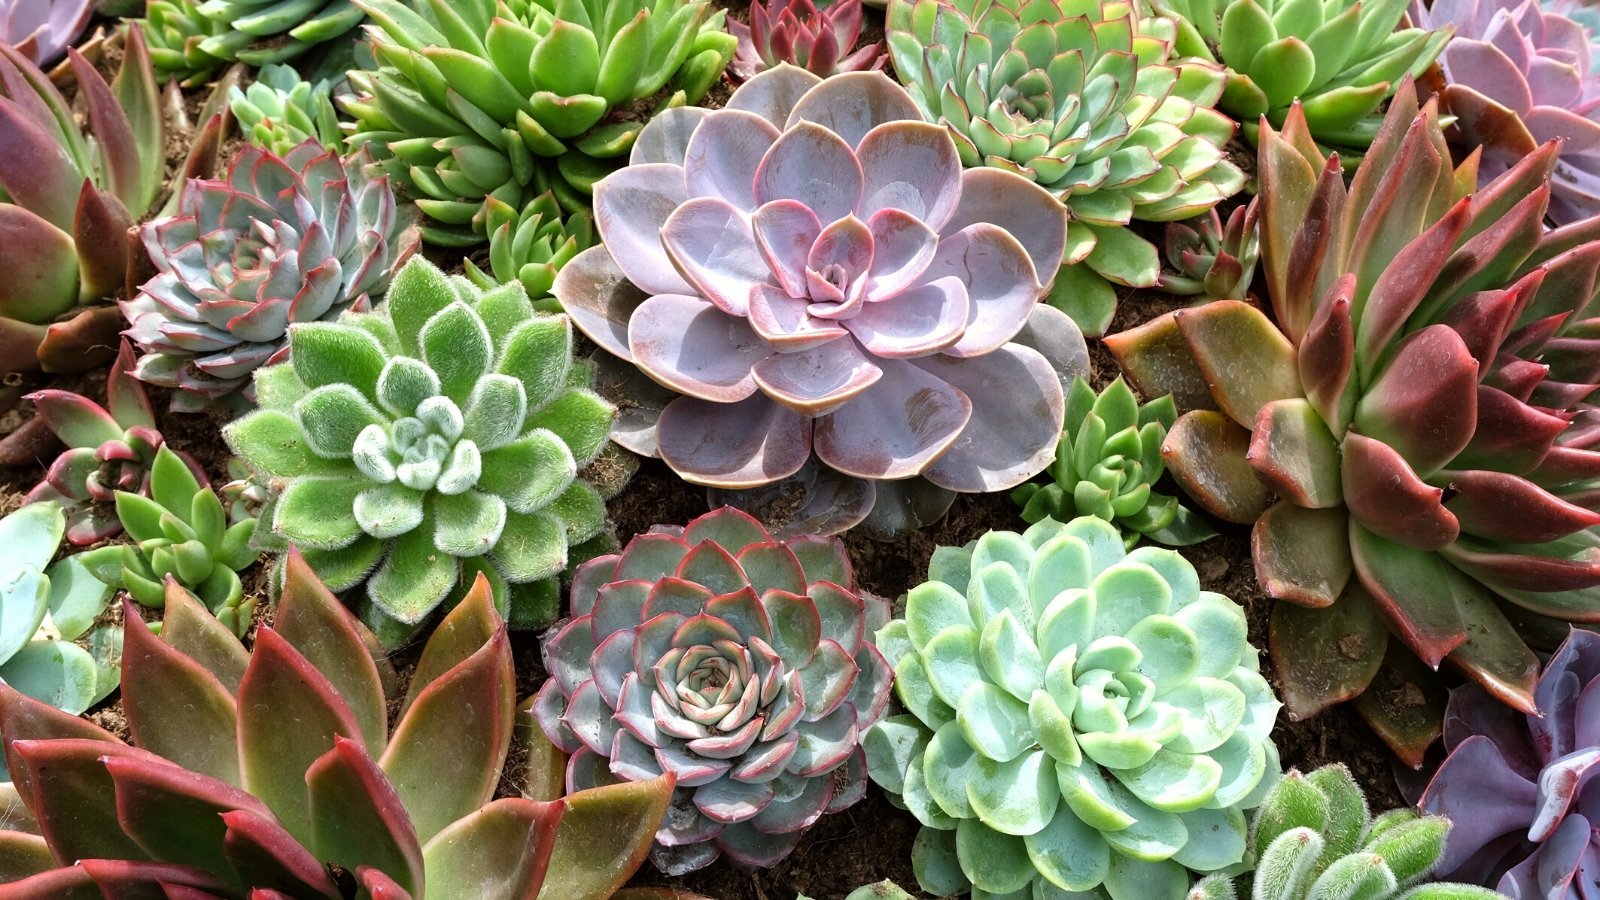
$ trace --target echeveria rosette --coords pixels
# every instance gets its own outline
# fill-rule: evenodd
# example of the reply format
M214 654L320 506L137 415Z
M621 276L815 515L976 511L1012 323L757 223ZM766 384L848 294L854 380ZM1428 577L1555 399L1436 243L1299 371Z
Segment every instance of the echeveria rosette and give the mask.
M1124 532L1124 544L1131 549L1142 536L1173 547L1197 543L1216 536L1216 532L1174 497L1151 490L1166 470L1160 447L1178 415L1169 395L1141 405L1120 376L1099 394L1080 376L1068 391L1064 427L1052 465L1046 471L1049 483L1026 482L1011 493L1011 499L1022 508L1022 518L1032 524L1047 518L1063 521L1087 514L1112 523Z
M340 592L365 582L363 615L388 643L397 643L424 626L432 613L480 572L489 576L514 628L542 627L556 617L558 578L609 541L601 496L578 472L605 444L614 409L587 388L591 374L571 359L573 332L567 317L536 313L518 281L485 292L416 256L395 277L386 301L376 312L348 313L338 321L291 325L289 361L257 372L260 409L223 429L227 443L271 484L275 495L261 515L273 534L300 547L321 577Z
M286 155L306 140L315 139L327 150L342 154L345 149L345 138L333 102L334 82L327 80L307 82L290 65L270 64L263 67L247 88L232 87L229 93L230 108L246 140L280 156Z
M1303 718L1349 698L1401 757L1415 766L1439 731L1444 692L1429 671L1447 659L1506 703L1532 713L1536 647L1558 642L1568 622L1600 622L1600 437L1588 398L1599 378L1594 311L1600 253L1600 218L1546 233L1543 222L1558 145L1549 143L1477 193L1473 159L1454 167L1433 101L1420 109L1409 84L1397 92L1385 124L1347 189L1338 159L1320 154L1301 114L1292 110L1282 133L1266 128L1261 137L1262 261L1275 323L1257 308L1232 300L1174 312L1106 341L1125 370L1146 393L1172 391L1185 412L1167 437L1167 469L1204 508L1229 522L1254 523L1253 554L1258 579L1274 604L1272 651L1290 713Z
M747 864L771 867L794 850L802 831L822 815L850 807L866 793L865 757L858 737L881 718L888 700L892 672L868 636L890 618L889 602L857 590L848 558L840 541L809 536L778 542L753 517L726 507L681 526L658 526L632 540L620 553L593 559L574 574L570 620L553 629L542 649L550 677L538 694L532 711L552 743L569 754L568 786L675 775L678 788L657 835L652 860L673 876L703 867L724 854Z
M1448 816L1456 823L1440 865L1448 877L1496 887L1501 893L1520 900L1589 900L1600 868L1600 740L1600 634L1575 628L1548 662L1533 693L1538 714L1525 714L1506 708L1480 686L1470 684L1452 691L1445 720L1444 743L1450 752L1421 797L1420 806L1426 812Z
M1251 840L1255 868L1242 895L1254 900L1333 900L1360 896L1364 900L1494 900L1502 895L1475 885L1433 882L1453 824L1449 819L1398 808L1372 817L1361 789L1344 766L1335 764L1305 774L1290 770L1254 811ZM1197 884L1185 900L1235 900L1241 895L1230 876L1212 874Z
M0 0L0 43L8 44L36 65L49 66L58 60L83 32L95 10L93 0Z
M469 259L465 262L467 278L484 290L515 280L520 281L537 309L558 313L561 304L550 296L555 278L561 268L580 252L596 244L592 214L586 210L565 215L553 193L546 191L519 211L493 197L484 200L489 242L489 271L485 272Z
M149 496L152 462L165 443L144 388L131 374L135 364L131 347L124 340L107 378L107 407L103 407L77 393L51 388L28 395L38 415L67 448L51 464L43 480L28 493L27 502L54 501L67 513L66 540L79 547L94 544L120 533L123 527L111 506L118 490ZM206 477L198 462L186 452L175 453L199 481Z
M515 703L512 650L488 584L480 578L424 649L404 694L379 644L291 552L273 626L258 629L251 652L176 585L169 588L161 635L153 635L130 605L126 610L122 689L131 745L108 732L0 687L0 730L15 791L0 842L9 850L0 893L19 898L182 896L191 900L234 900L248 896L325 900L362 896L389 898L556 897L595 900L611 897L641 863L672 791L671 779L562 794L545 775L553 753ZM530 760L525 780L505 768L513 752ZM510 796L496 799L504 775L517 780Z
M923 890L940 896L973 890L975 896L1077 896L1123 900L1180 900L1190 886L1191 872L1238 871L1247 854L1245 814L1277 780L1277 751L1268 736L1280 705L1258 670L1243 609L1223 595L1202 590L1194 567L1174 551L1145 546L1128 552L1114 525L1084 516L1065 524L1047 518L1024 533L990 532L963 548L941 547L933 554L927 581L908 592L904 616L877 632L877 645L895 666L895 688L906 713L886 719L866 737L870 775L925 826L913 847L913 865Z
M862 22L862 0L837 0L819 9L813 0L755 0L749 7L749 24L729 20L728 29L739 41L729 72L741 80L782 63L794 64L822 77L844 72L882 69L888 59L880 41L856 49Z
M647 117L661 109L699 102L728 65L738 41L724 30L725 13L706 0L354 0L373 18L368 30L377 70L349 73L360 96L340 102L358 120L351 146L370 145L398 186L433 220L423 232L430 243L464 247L482 241L486 233L485 197L493 197L518 210L546 190L553 190L564 207L575 212L587 208L592 185L627 156ZM646 117L625 107L653 100Z
M899 76L926 117L948 127L966 167L993 166L1028 177L1062 200L1071 216L1063 268L1050 298L1095 337L1110 324L1117 298L1110 282L1139 287L1155 286L1161 267L1156 247L1126 227L1134 220L1165 222L1198 215L1245 187L1246 177L1222 152L1237 126L1214 108L1226 81L1221 69L1209 63L1171 61L1176 24L1169 18L1142 16L1138 4L1120 0L895 0L888 8L889 44Z
M846 73L825 79L782 65L746 81L722 110L672 109L650 121L634 148L630 165L595 185L595 213L602 244L575 257L557 276L554 292L574 321L599 346L676 394L618 432L615 439L633 452L660 457L685 480L719 489L754 489L790 478L814 461L829 481L857 486L839 530L915 495L933 495L931 518L941 516L955 492L988 492L1012 488L1048 465L1059 430L1065 393L1054 362L1069 374L1084 363L1082 337L1064 314L1037 302L1060 261L1065 235L1065 211L1047 192L1020 176L996 169L964 170L945 128L924 122L908 94L880 72Z
M1481 149L1478 176L1484 186L1548 141L1564 140L1555 173L1547 216L1559 226L1600 214L1600 74L1593 73L1591 38L1584 27L1560 12L1543 10L1538 0L1438 0L1429 7L1412 0L1410 15L1420 26L1432 28L1452 27L1456 32L1438 59L1445 82L1441 95L1443 108L1454 117L1454 128L1465 148Z
M1377 133L1383 115L1382 106L1405 77L1421 77L1450 40L1450 31L1404 26L1408 0L1155 0L1153 8L1177 21L1176 55L1219 63L1227 69L1227 85L1218 107L1239 121L1252 144L1259 138L1258 121L1263 115L1272 127L1283 127L1293 103L1298 99L1311 136L1320 146L1338 151L1348 167L1356 162Z
M121 640L111 640L116 629L108 625L94 626L112 596L112 589L90 576L77 556L69 556L51 565L66 528L66 517L55 503L34 503L0 518L0 671L0 681L29 696L77 716L109 694L119 682L117 659ZM74 642L82 639L95 649L111 651L102 655Z
M253 372L258 368L281 360L287 354L286 331L291 324L332 319L347 310L365 311L387 287L392 273L420 247L420 233L399 205L384 175L368 176L373 161L364 150L344 159L309 139L280 157L257 146L245 146L235 159L226 180L191 180L183 187L177 214L144 225L139 233L158 274L144 284L134 298L120 303L130 327L124 332L144 350L134 374L143 381L175 389L171 401L174 411L197 412L215 403L242 405L254 403Z
M1158 286L1164 292L1198 298L1195 302L1225 299L1244 299L1248 297L1259 259L1258 198L1253 197L1246 205L1235 208L1224 222L1215 209L1191 220L1169 223L1166 227L1163 248L1168 268L1162 272Z

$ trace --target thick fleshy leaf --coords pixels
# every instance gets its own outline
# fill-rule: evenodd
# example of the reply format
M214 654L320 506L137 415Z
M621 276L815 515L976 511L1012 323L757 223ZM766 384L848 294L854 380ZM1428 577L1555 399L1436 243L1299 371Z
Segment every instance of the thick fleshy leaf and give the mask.
M1251 433L1220 412L1197 410L1182 415L1169 431L1162 447L1162 457L1172 475L1184 489L1210 512L1227 521L1245 523L1254 522L1268 508L1269 494L1248 461Z
M237 710L232 693L205 667L151 634L131 601L124 600L123 700L129 727L138 746L172 760L184 768L232 784L240 783L239 754L237 744ZM169 591L177 586L169 580Z
M1456 331L1444 325L1432 325L1410 335L1397 347L1391 360L1357 403L1354 422L1362 435L1383 442L1404 458L1419 477L1427 478L1457 455L1470 442L1477 423L1477 395L1478 365Z
M567 809L558 828L548 876L539 897L543 899L606 897L629 878L644 859L655 831L667 809L675 783L669 774L645 781L604 786L568 795L564 800Z
M1252 428L1261 408L1272 401L1302 396L1293 346L1260 310L1240 301L1215 301L1199 308L1174 312L1174 318L1218 404L1236 423Z
M1282 686L1282 696L1292 719L1304 719L1363 692L1381 667L1388 639L1387 629L1377 609L1359 584L1350 584L1335 604L1318 610L1291 603L1278 603L1273 605L1270 636L1271 655Z
M1373 532L1399 544L1425 551L1439 550L1454 541L1460 532L1459 524L1442 503L1443 491L1424 482L1401 454L1387 444L1358 432L1349 432L1343 440L1341 474L1345 501L1354 519Z
M956 441L972 415L972 402L964 393L908 362L884 360L879 364L885 373L879 381L848 404L818 422L815 435L817 456L835 469L864 478L903 478L919 473Z
M1258 582L1269 596L1311 607L1323 607L1333 604L1343 592L1352 572L1346 513L1340 509L1305 509L1286 500L1275 504L1262 515L1252 531L1252 557L1256 566Z
M1299 506L1311 508L1328 508L1342 505L1339 447L1337 440L1309 401L1301 398L1275 400L1263 406L1254 424L1248 455L1250 464L1275 492Z
M415 831L400 798L375 762L361 749L360 741L334 736L333 746L304 772L303 782L307 790L310 825L309 845L319 857L351 870L368 865L380 870L413 895L423 888L423 857Z
M487 804L449 825L423 847L427 892L442 896L491 896L532 900L545 876L563 806L560 801L544 802L518 798L506 798Z

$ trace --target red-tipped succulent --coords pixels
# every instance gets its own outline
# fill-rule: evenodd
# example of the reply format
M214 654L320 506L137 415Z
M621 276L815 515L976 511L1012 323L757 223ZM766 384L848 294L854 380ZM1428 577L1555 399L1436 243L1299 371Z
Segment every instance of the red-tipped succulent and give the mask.
M68 515L67 540L80 547L96 543L123 531L113 505L117 491L149 495L151 466L165 439L156 427L151 404L142 385L130 375L135 363L130 345L124 340L107 379L107 408L69 390L46 389L27 396L36 405L37 414L67 447L50 466L43 481L28 494L28 502L54 500L60 503ZM202 468L188 453L176 452L202 484L210 480Z
M153 636L130 606L127 611L122 700L135 747L90 724L0 686L0 720L5 756L26 816L0 835L6 863L0 895L21 900L82 897L289 898L309 900L510 897L608 898L641 862L673 787L672 778L602 788L553 799L495 798L515 731L533 732L517 723L511 650L487 582L481 578L424 648L395 724L388 726L394 674L372 635L291 555L274 627L259 629L252 654L181 588L170 586L162 634ZM530 778L528 792L548 796L548 776Z
M1434 104L1420 108L1410 85L1402 87L1367 158L1347 188L1337 158L1324 158L1295 110L1280 133L1263 126L1261 143L1262 261L1275 322L1254 306L1227 300L1169 314L1107 341L1145 393L1173 392L1186 412L1163 448L1169 472L1210 511L1233 522L1254 522L1253 553L1260 585L1274 598L1271 649L1291 714L1302 718L1348 698L1401 756L1415 765L1440 729L1443 695L1428 670L1448 660L1505 703L1531 713L1538 661L1529 645L1553 647L1571 622L1600 622L1600 414L1588 401L1599 379L1600 217L1548 232L1543 227L1558 146L1549 143L1475 194L1477 157L1453 167Z
M860 34L862 21L862 0L838 0L820 9L814 0L755 0L750 4L748 25L735 20L728 21L729 31L740 41L729 70L742 81L783 62L794 64L823 77L841 72L881 70L888 60L881 41L852 50Z

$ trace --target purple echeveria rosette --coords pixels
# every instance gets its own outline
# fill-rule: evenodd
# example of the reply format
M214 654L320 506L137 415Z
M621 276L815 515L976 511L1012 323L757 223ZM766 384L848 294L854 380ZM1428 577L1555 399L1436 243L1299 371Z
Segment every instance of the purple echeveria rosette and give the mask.
M604 243L577 256L559 274L553 290L575 322L595 342L672 392L653 419L618 431L617 440L636 452L661 457L685 480L719 489L756 489L820 466L834 478L865 482L868 510L873 496L918 479L943 492L993 492L1014 487L1050 463L1065 408L1059 361L1082 353L1082 337L1063 315L1037 303L1059 267L1066 239L1064 207L1028 179L993 168L963 170L954 145L942 127L924 122L907 92L879 72L850 73L823 79L787 64L754 76L719 110L675 108L654 119L639 136L629 165L599 182L594 191L596 222Z
M551 629L542 651L550 677L537 696L532 712L549 739L569 756L568 791L619 781L643 781L669 771L678 778L674 799L656 836L652 858L662 871L675 876L707 865L723 853L751 865L771 866L792 852L802 831L823 814L850 807L866 793L865 757L858 737L881 718L888 700L892 670L868 638L890 618L888 601L855 590L845 549L837 541L807 536L776 542L754 518L725 507L680 528L660 526L632 540L621 553L597 558L577 570L572 590L572 618Z
M1600 871L1600 634L1576 628L1551 658L1533 694L1542 716L1523 715L1495 700L1480 686L1472 683L1451 693L1443 737L1450 752L1418 803L1423 812L1448 816L1454 824L1438 868L1440 877L1488 885L1516 900L1593 900Z

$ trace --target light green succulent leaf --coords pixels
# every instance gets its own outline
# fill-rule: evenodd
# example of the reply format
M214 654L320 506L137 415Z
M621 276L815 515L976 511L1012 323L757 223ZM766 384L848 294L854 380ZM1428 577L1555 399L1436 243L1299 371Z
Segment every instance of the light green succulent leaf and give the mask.
M75 715L82 713L97 699L98 669L94 657L87 651L72 642L58 640L37 640L27 642L0 665L0 680L21 693Z
M16 568L0 576L0 664L14 656L36 635L47 613L51 586L50 579L40 570L30 565Z
M0 519L0 573L7 573L27 567L41 571L45 569L55 554L65 531L65 517L60 506L54 503L32 503Z
M78 556L68 556L55 564L48 572L49 585L47 607L52 624L62 640L75 640L87 633L94 622L105 609L112 595L112 588L92 576ZM11 619L12 603L9 599L0 602L0 632L4 632L5 621Z
M968 786L977 775L979 755L965 739L959 725L953 721L941 727L929 741L924 753L922 768L926 789L945 814L957 819L969 819L976 815L969 798Z

